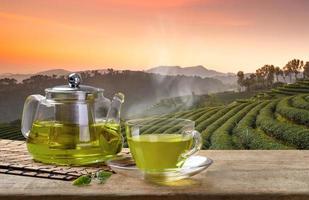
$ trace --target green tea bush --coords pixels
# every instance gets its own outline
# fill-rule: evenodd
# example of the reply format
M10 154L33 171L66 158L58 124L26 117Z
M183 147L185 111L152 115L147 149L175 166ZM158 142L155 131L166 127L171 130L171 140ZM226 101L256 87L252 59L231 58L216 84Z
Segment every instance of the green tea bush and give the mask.
M309 88L301 89L303 88L279 88L279 90L286 92L291 92L296 94L305 93L309 93Z
M277 89L272 89L271 91L274 93L278 94L287 95L294 95L297 93L293 92L290 92L284 91Z
M209 108L204 107L202 108L196 109L177 112L168 114L162 115L162 117L171 117L178 118L188 114L197 113L197 112L209 109Z
M258 115L256 123L258 127L262 128L261 129L272 137L274 137L277 139L292 145L294 145L299 149L309 149L309 129L303 126L286 123L278 122L274 117L274 113L278 100L273 100L270 104L266 105L263 109L262 108L259 115Z
M230 110L224 114L218 112L217 114L213 115L213 117L208 120L206 120L207 122L207 128L201 132L203 139L203 147L204 149L208 149L209 148L211 144L210 139L213 132L221 126L229 119L233 117L235 115L241 110L248 105L247 103L245 104L240 104ZM216 115L218 114L221 114L221 116ZM206 124L205 122L204 125Z
M286 118L295 122L299 124L303 124L304 125L309 126L309 111L305 110L306 109L301 109L293 107L290 106L290 102L292 98L293 97L285 97L287 98L283 98L278 104L276 108L276 111L280 114Z
M172 127L170 123L168 124L165 123L160 126L156 131L156 132L163 133L161 132L169 133L174 131L178 129L179 125L182 126L182 122L175 121L172 125L173 125ZM179 117L183 119L188 119L193 121L200 117L202 115L204 115L204 113L208 113L215 109L216 108L209 108L205 110L204 110L194 113L185 116Z
M227 119L224 123L218 124L216 124L217 129L212 133L211 138L211 144L210 149L234 149L232 140L231 133L236 124L254 107L258 104L257 103L253 103L248 105L237 112L234 113L233 116L226 118Z
M16 126L14 126L0 125L0 138L3 139L20 140L25 140L25 139L20 130L20 127Z
M160 133L161 132L167 131L166 128L171 125L171 121L167 121L163 118L180 118L187 119L191 118L193 120L197 118L205 112L207 112L215 108L203 108L201 109L191 110L191 112L187 112L183 114L174 115L165 115L159 118L153 122L148 124L147 127L143 127L142 126L141 131L145 133L158 132ZM176 121L175 123L177 123Z
M306 95L298 95L293 98L291 102L292 106L298 108L302 109L306 109L309 110L309 102L304 99L309 96L309 94L304 94Z
M220 109L216 112L213 112L208 114L204 116L200 116L203 118L196 121L196 126L195 128L196 130L201 132L201 131L205 130L208 126L214 122L222 116L234 108L242 104L237 104L229 106L228 106L222 109Z
M309 85L296 84L293 84L285 86L285 88L297 89L301 89L308 90L309 89Z
M217 107L207 112L204 112L204 114L195 120L196 125L201 123L202 122L206 120L221 110L222 110L222 107Z
M208 109L200 111L200 112L195 113L188 116L183 116L185 117L181 116L178 117L183 118L195 121L196 120L200 117L206 113L210 112L211 111L215 109L213 108L208 108Z
M270 102L268 101L261 103L248 112L245 116L237 125L233 130L233 143L234 141L236 147L240 148L249 149L289 149L291 148L283 144L275 139L270 137L263 132L262 130L256 129L254 128L257 115L260 113L258 112Z

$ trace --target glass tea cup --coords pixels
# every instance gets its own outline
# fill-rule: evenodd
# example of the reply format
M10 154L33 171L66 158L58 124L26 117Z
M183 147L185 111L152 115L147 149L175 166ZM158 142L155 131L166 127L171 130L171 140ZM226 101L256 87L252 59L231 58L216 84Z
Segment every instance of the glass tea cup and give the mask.
M187 158L199 151L202 145L202 139L200 133L194 129L195 123L191 120L172 118L147 118L143 119L130 120L126 122L125 127L127 139L132 156L138 168L147 175L160 175L160 177L167 175L167 177L169 172L176 172L180 169Z

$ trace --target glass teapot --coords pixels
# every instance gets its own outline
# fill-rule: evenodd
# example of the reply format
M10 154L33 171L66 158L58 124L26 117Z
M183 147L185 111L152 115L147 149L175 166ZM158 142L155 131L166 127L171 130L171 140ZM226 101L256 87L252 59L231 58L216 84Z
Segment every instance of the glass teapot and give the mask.
M82 85L80 85L81 79L78 74L74 73L69 76L68 80L69 84L46 89L46 96L38 95L30 95L25 102L23 111L21 129L22 133L27 139L27 146L28 150L34 159L46 163L50 163L64 165L82 165L100 162L105 160L115 155L121 151L123 140L120 128L120 112L121 106L124 100L124 95L118 92L111 101L103 96L103 89Z

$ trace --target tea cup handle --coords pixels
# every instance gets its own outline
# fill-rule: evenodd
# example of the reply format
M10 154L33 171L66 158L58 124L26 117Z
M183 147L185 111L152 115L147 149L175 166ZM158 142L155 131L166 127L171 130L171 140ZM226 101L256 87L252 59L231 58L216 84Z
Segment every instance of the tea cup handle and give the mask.
M200 150L202 146L202 139L201 135L198 131L194 130L192 131L185 132L187 133L191 135L192 135L193 139L193 143L191 149L187 151L187 152L182 155L182 157L187 158L194 154Z

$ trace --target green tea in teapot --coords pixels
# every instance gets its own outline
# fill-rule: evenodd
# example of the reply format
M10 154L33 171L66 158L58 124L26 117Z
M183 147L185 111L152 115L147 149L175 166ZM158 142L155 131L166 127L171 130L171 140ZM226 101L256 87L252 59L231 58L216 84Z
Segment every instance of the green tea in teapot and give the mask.
M32 126L27 142L27 147L30 153L33 155L34 159L42 162L58 164L64 165L68 164L73 165L81 165L93 163L106 160L106 159L115 155L121 151L122 145L122 139L120 127L119 123L107 123L105 122L82 126L83 125L70 124L66 124L50 121L35 121Z

